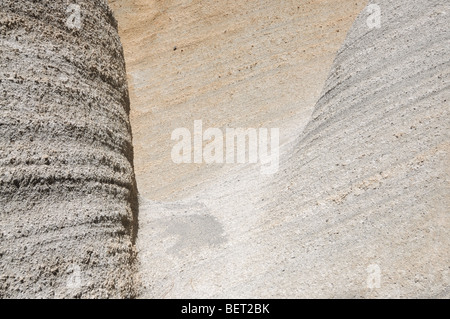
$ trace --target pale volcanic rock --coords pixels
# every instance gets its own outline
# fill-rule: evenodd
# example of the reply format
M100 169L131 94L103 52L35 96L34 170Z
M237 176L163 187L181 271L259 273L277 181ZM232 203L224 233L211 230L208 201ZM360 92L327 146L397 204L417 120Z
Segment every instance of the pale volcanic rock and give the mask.
M326 38L329 28L320 37L313 25L345 17L350 23L353 11L344 5L342 15L331 8L333 2L310 2L300 5L298 19L289 19L275 2L267 1L255 11L243 4L232 14L226 15L229 10L219 11L220 4L203 7L194 1L177 6L172 2L158 2L161 6L138 7L149 16L136 14L124 3L118 12L134 19L125 20L121 28L131 85L133 129L136 133L138 183L142 190L138 244L143 297L295 298L302 297L362 298L383 297L448 297L450 259L448 166L449 134L448 116L449 42L449 6L438 1L378 1L382 16L380 28L370 28L367 23L370 13L364 8L338 52L330 74L325 61L332 61L339 37ZM238 127L279 126L284 132L280 171L272 176L263 176L251 165L234 166L221 171L216 167L175 166L170 161L170 129L189 125L195 119L209 119L209 125ZM285 66L280 55L289 56L288 52L296 52ZM302 12L310 12L310 24L302 20ZM260 66L245 71L239 67L256 63ZM266 9L269 18L258 24ZM217 30L219 24L228 36ZM329 78L322 87L325 72ZM215 171L210 179L208 169ZM316 61L310 54L319 54ZM231 91L234 98L226 99Z
M179 1L109 0L120 27L104 0L81 1L83 17L81 30L67 29L67 1L1 1L0 8L0 297L237 298L450 298L450 239L449 192L450 4L436 0L392 1L380 0L367 7L366 1L230 1L188 0ZM277 174L261 175L259 164L176 164L171 160L172 130L183 127L193 130L194 120L202 120L205 128L280 128L281 137L280 164ZM380 27L374 27L373 15L380 8ZM80 271L81 282L74 281L74 273Z
M68 1L57 0L29 1L1 0L0 6L0 137L0 298L131 298L137 294L133 280L135 253L133 244L137 229L137 196L132 164L133 156L129 118L129 101L122 47L117 32L117 23L105 1L84 1L81 5L82 24L79 29L68 27Z
M111 0L111 5L119 22L119 33L123 42L128 75L131 104L131 119L135 152L135 170L140 195L146 199L170 201L195 193L194 188L205 182L222 178L233 165L176 165L171 158L171 149L175 142L171 141L171 132L177 128L186 127L192 131L194 120L202 120L204 128L281 128L281 143L286 143L296 137L307 122L325 81L335 55L355 17L365 5L365 1L276 1L272 0L254 1L234 1L193 0L177 1L135 0Z

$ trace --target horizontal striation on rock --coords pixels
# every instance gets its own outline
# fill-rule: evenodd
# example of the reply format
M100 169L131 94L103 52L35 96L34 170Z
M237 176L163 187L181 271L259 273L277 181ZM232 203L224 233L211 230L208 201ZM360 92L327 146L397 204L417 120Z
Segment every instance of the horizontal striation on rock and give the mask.
M134 240L137 229L136 189L133 170L133 151L129 118L129 101L123 51L117 31L117 23L105 1L80 1L82 24L80 29L69 29L66 24L69 14L66 10L71 4L67 1L15 1L3 0L0 5L0 213L0 298L21 297L131 297L135 296L134 281ZM80 280L76 288L69 283L75 266L80 272Z
M217 165L180 165L173 163L170 155L173 144L170 139L170 134L175 128L186 127L191 129L194 120L202 120L204 127L229 128L273 128L280 127L280 144L288 143L307 122L329 72L333 59L354 19L365 5L365 1L338 1L334 0L306 1L279 1L275 0L245 1L225 0L219 1L203 0L160 1L156 0L111 0L110 4L120 24L119 33L123 43L130 87L131 115L135 153L135 172L140 195L151 200L179 200L191 195L198 186L224 177L233 165L225 165L219 169Z
M309 122L290 155L286 157L278 181L268 189L267 194L277 192L279 197L266 206L266 236L274 239L271 244L282 249L272 250L271 265L289 255L302 256L282 263L286 272L276 271L273 278L283 278L275 294L282 296L336 297L448 297L450 284L448 274L450 262L449 168L450 135L449 119L450 60L449 5L438 1L376 1L382 13L381 28L370 29L367 24L368 14L365 10L357 20L335 60L333 68ZM379 289L369 289L367 282L371 265L379 266L381 282Z

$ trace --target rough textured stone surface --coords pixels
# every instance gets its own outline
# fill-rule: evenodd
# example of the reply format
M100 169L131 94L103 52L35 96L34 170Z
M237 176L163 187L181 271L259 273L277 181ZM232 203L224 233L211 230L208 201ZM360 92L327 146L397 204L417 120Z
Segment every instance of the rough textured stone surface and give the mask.
M439 0L377 1L382 13L381 28L370 29L367 24L368 12L363 9L342 45L348 26L365 3L345 1L251 1L160 1L118 0L110 2L120 20L130 82L132 126L136 136L137 175L142 197L139 206L139 234L137 230L137 209L125 68L115 20L104 1L80 1L84 15L82 30L72 32L65 27L67 1L1 1L0 10L0 297L222 297L273 298L292 297L372 298L383 297L450 297L449 133L450 43L450 4ZM177 127L189 127L195 119L203 119L205 125L220 127L279 127L282 132L281 167L276 175L262 175L254 165L217 166L175 165L170 161L171 131ZM80 267L83 285L73 289L67 285L75 265ZM133 265L135 241L139 262Z
M129 102L123 52L117 32L117 23L105 0L76 1L81 6L82 28L70 30L66 25L69 14L65 11L71 2L59 0L26 1L2 0L0 4L0 246L0 298L71 297L131 297L135 295L132 264L134 257L133 238L136 234L136 193L132 167L133 152L129 119Z
M264 208L267 232L273 247L269 264L279 264L272 278L284 278L271 283L279 285L273 292L282 295L342 297L450 297L450 210L449 175L450 127L449 123L450 47L450 5L442 1L376 1L382 11L381 29L368 30L366 22L367 14L362 14L350 32L334 63L332 71L310 121L293 150L292 156L286 157L284 166L277 179L266 192L266 199L276 191L278 195ZM369 265L378 265L381 277L380 288L367 289L368 269ZM291 254L297 258L282 260Z

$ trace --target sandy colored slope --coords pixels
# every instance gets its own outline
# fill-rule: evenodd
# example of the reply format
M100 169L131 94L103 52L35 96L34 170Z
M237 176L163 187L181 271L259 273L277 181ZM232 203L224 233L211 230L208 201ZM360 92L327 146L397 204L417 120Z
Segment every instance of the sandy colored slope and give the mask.
M334 7L321 1L304 3L301 12L310 12L310 23L300 18L292 29L285 24L285 32L294 35L295 26L312 36L293 36L286 44L265 44L271 53L283 47L286 56L295 51L305 58L297 61L293 58L286 67L276 67L279 55L263 55L254 60L272 75L266 78L262 69L244 70L242 81L236 83L237 97L228 104L221 92L229 92L230 87L224 86L223 90L202 91L213 82L172 77L170 63L165 69L164 75L156 81L152 98L171 102L174 94L194 89L190 101L174 102L172 111L155 106L154 125L173 120L180 126L189 125L194 118L219 118L234 125L278 125L284 133L280 172L272 176L263 176L250 165L228 167L226 173L188 166L172 167L169 160L161 160L170 150L163 140L153 149L160 162L145 161L149 165L161 164L161 171L154 166L161 187L154 183L156 196L149 196L142 181L151 177L138 168L144 197L141 201L138 242L143 297L174 298L218 297L222 298L287 297L449 297L449 291L449 156L449 65L448 6L439 1L380 1L383 17L381 29L369 29L366 23L368 12L362 11L343 43L329 41L333 28L322 31L315 30L331 23L317 23L340 13L341 2ZM282 21L268 36L265 22L257 32L251 31L251 22L244 30L241 50L229 50L239 62L244 48L249 44L260 48L267 38L279 39ZM207 74L221 75L219 83L226 83L222 71L214 73L222 48L190 73L194 76L207 65ZM158 41L166 41L174 61L183 46L162 36ZM379 270L380 288L372 289L367 285L374 268ZM324 51L334 45L340 48L330 73L325 61L332 61L334 50ZM135 124L138 157L142 126ZM272 18L278 10L267 1L265 7ZM357 8L342 8L342 15L349 18ZM142 99L148 90L137 91L134 85L134 99ZM184 103L179 112L186 119L177 121L176 103ZM211 104L241 108L234 112L222 107L208 109ZM260 101L274 101L262 113ZM236 61L230 57L222 66L228 68ZM180 188L198 184L187 192L180 193ZM165 56L161 50L152 57L157 60ZM133 59L128 73L133 77ZM250 14L263 11L238 10ZM202 32L189 32L191 38ZM183 89L172 91L172 84ZM307 54L317 53L317 60ZM184 61L180 68L190 68ZM241 25L252 19L242 19ZM205 103L216 98L216 103Z
M135 153L135 168L140 195L151 200L167 200L180 199L193 192L193 187L206 181L218 179L232 167L227 166L185 165L174 164L170 156L172 146L176 143L170 140L171 132L177 127L188 127L192 132L194 120L202 119L204 127L232 128L243 127L277 127L281 129L281 142L286 142L297 136L308 119L322 88L333 59L357 13L362 9L365 1L276 1L272 0L252 1L177 1L111 0L111 5L119 22L119 29L125 52L132 108L131 115Z
M207 166L173 164L169 154L173 144L169 136L174 128L187 127L192 129L194 119L202 119L205 126L220 127L280 127L283 157L288 155L289 143L298 137L306 124L322 89L335 55L354 19L364 6L365 2L335 1L284 2L274 1L245 2L233 1L142 2L121 0L110 2L115 11L124 48L130 87L131 105L131 117L135 150L135 168L141 200L139 221L138 248L141 265L139 275L143 286L142 297L240 297L271 296L263 282L249 282L260 273L265 273L268 268L255 266L256 261L267 257L266 249L257 250L257 242L270 244L272 237L253 240L260 223L263 186L272 183L274 176L262 176L257 168L251 165Z

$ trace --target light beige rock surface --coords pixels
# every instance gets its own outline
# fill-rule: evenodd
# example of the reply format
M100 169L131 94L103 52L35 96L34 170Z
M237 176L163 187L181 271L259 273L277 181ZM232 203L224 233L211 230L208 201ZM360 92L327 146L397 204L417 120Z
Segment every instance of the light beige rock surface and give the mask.
M188 0L184 1L112 0L111 5L119 22L119 31L124 48L132 107L131 114L135 152L135 168L139 192L142 197L153 200L169 200L180 199L193 192L193 188L209 180L216 180L225 175L230 166L178 165L171 160L171 133L175 128L186 127L193 131L194 120L203 120L203 127L232 128L281 127L281 143L287 142L298 135L301 128L307 121L323 86L336 52L344 40L346 32L366 1L275 1L271 0L255 1L238 1Z
M362 9L362 3L313 1L303 3L266 1L256 3L195 1L142 3L137 1L112 3L122 24L120 30L125 46L132 101L132 119L137 159L136 172L141 195L138 245L143 297L449 297L449 191L448 186L449 6L440 1L378 1L382 13L381 29L368 29L368 11L363 10L344 43L340 45L355 13ZM280 127L283 133L282 164L278 174L264 177L252 166L234 166L221 170L216 167L175 166L170 159L170 134L173 128L192 125L193 119L202 119L215 127ZM330 75L327 67L341 46Z

